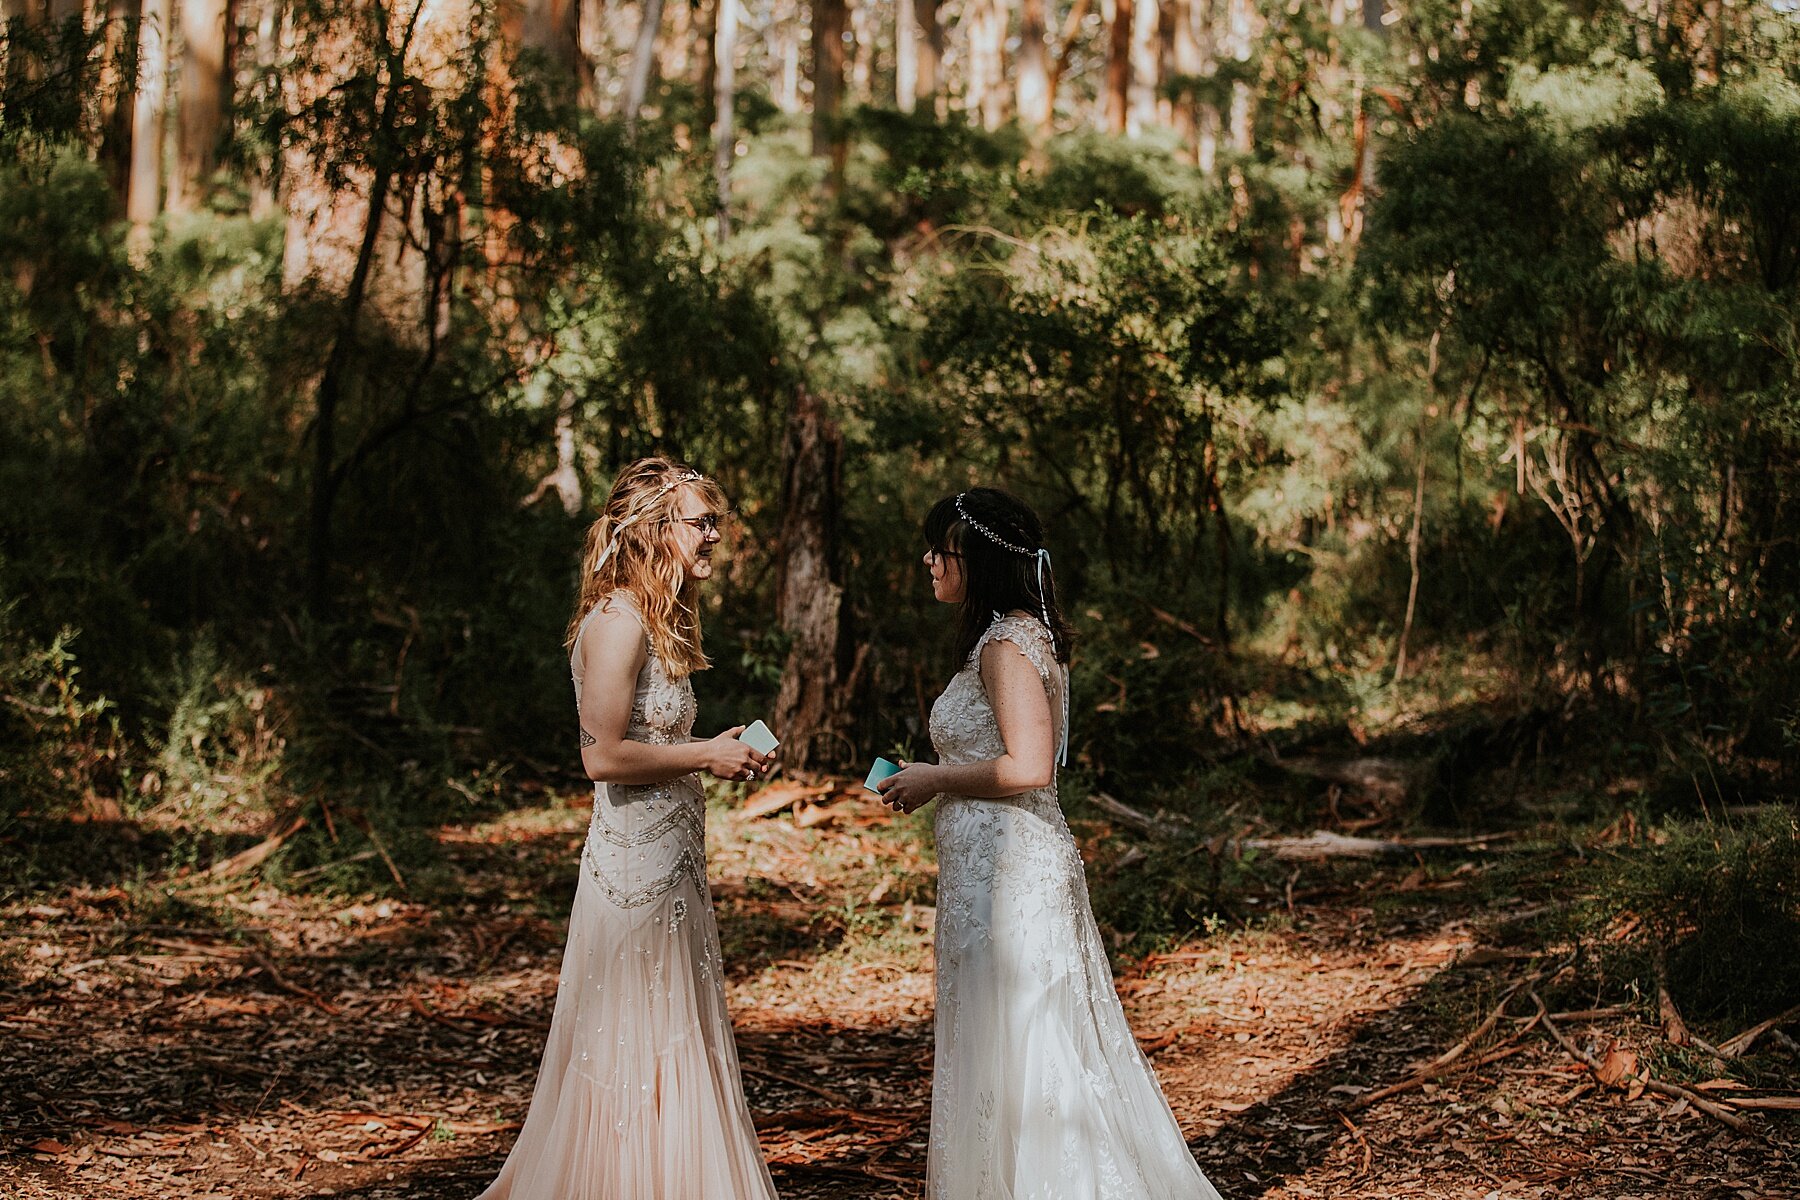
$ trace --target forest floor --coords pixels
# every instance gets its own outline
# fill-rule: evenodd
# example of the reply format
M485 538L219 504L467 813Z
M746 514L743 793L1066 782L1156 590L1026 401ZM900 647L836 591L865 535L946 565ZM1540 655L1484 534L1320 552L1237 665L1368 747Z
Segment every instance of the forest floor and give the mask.
M0 909L0 1192L4 1197L472 1198L498 1170L528 1100L552 1000L588 798L542 793L508 817L438 831L451 883L433 885L434 902L278 891L269 887L123 877L40 891ZM1492 862L1474 853L1388 865L1311 863L1238 901L1254 918L1218 923L1182 942L1120 947L1119 992L1197 1158L1225 1197L1731 1197L1800 1197L1800 1112L1761 1075L1723 1063L1697 1090L1743 1129L1631 1081L1669 1061L1653 1005L1539 1016L1531 992L1579 993L1583 980L1555 947L1519 941L1526 901L1481 883ZM845 791L765 815L715 802L711 866L749 1100L781 1195L809 1199L922 1196L932 1052L930 815L899 818ZM1096 876L1138 869L1097 820L1074 821ZM1369 1092L1399 1082L1461 1043L1467 1046L1431 1080L1370 1104ZM98 862L129 826L96 823L71 833ZM1551 1024L1613 1080L1604 1083L1551 1036ZM1514 984L1522 985L1486 1029L1478 1028Z

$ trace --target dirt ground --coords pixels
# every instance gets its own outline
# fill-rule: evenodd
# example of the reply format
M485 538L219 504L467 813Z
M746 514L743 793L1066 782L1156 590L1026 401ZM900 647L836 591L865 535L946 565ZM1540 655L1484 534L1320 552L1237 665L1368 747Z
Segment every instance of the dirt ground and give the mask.
M506 819L440 831L450 902L306 894L139 879L104 880L33 897L0 911L0 1197L471 1198L497 1171L526 1105L548 1016L588 802L573 794L539 798ZM1800 1103L1725 1064L1692 1092L1742 1128L1701 1111L1701 1102L1633 1084L1666 1061L1663 1030L1645 1011L1604 1007L1541 1018L1531 992L1569 993L1572 973L1548 948L1512 944L1512 912L1484 903L1476 858L1380 868L1307 867L1242 905L1267 917L1233 922L1149 954L1125 945L1117 985L1201 1165L1226 1198L1800 1197ZM748 1096L783 1197L921 1197L932 1055L929 817L893 818L871 802L822 796L766 816L719 804L711 815L712 871ZM1099 873L1134 869L1092 823L1076 824ZM1371 1103L1369 1092L1402 1081L1461 1044L1433 1078ZM97 846L123 833L98 824L81 832ZM1477 1026L1513 985L1520 985L1486 1029Z

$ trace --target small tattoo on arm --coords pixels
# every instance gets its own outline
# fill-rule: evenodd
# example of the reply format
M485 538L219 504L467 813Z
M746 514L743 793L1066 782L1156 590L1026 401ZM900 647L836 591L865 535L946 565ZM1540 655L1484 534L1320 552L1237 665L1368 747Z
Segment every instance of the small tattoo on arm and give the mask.
M597 739L583 728L580 731L580 745L583 749L597 744Z

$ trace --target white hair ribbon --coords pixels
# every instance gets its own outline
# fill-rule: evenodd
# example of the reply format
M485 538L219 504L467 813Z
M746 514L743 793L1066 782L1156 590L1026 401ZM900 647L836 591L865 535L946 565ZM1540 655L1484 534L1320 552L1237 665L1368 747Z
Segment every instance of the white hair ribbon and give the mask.
M619 522L593 568L593 573L597 575L617 548L623 531L646 517L657 502L667 493L684 484L700 480L705 477L698 472L688 471L663 483L656 493L640 505L637 510Z

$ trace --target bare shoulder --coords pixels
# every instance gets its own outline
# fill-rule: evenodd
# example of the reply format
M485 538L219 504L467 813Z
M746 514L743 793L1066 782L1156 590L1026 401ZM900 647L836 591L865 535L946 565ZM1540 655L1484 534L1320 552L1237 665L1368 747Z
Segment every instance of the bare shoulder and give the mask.
M641 620L634 606L614 596L602 600L584 621L577 640L577 652L586 664L629 664L634 671L641 666L647 654L647 641Z

